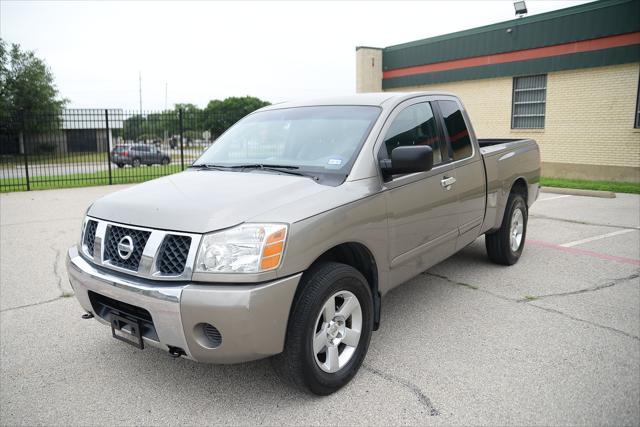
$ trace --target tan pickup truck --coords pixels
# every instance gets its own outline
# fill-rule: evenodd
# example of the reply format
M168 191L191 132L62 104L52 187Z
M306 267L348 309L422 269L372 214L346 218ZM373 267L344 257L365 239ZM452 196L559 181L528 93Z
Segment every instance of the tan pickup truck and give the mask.
M378 328L383 294L450 256L484 234L489 260L508 265L518 261L525 245L528 207L537 199L540 165L538 145L532 140L477 140L462 103L452 94L427 92L423 93L379 93L272 105L250 114L225 132L188 170L113 193L94 202L87 211L78 245L69 249L67 263L71 284L87 318L93 317L111 327L112 336L141 348L150 345L166 350L170 355L202 362L233 363L273 356L274 367L285 380L321 396L338 390L356 374L366 355L372 332Z

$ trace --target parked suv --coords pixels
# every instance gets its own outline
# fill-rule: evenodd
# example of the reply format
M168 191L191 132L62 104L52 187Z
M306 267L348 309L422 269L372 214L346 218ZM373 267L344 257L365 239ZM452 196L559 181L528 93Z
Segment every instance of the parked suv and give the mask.
M158 347L173 355L203 362L236 363L273 356L274 366L283 379L322 396L338 390L356 374L366 355L372 333L381 324L382 295L450 256L484 235L489 260L506 266L516 263L524 250L529 206L537 199L540 164L538 145L531 139L477 140L462 103L451 94L429 92L364 94L340 98L278 104L258 110L231 126L188 170L112 193L94 202L88 209L78 244L69 250L67 264L71 285L86 314L111 327L112 336L143 349L147 344ZM398 334L397 342L404 344L401 330L391 327L385 333ZM440 304L456 303L444 298Z
M131 144L129 145L121 145L114 147L111 153L111 161L121 168L125 165L130 165L134 167L138 167L142 164L149 165L155 164L168 165L171 161L170 156L159 149L152 145L140 144Z

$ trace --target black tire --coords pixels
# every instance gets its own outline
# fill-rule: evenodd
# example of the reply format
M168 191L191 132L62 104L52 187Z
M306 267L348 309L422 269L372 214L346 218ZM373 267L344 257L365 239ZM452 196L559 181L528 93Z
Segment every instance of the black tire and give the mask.
M508 199L502 223L500 229L494 232L485 235L485 244L488 256L492 262L503 265L514 265L519 259L525 246L528 217L528 211L526 203L522 195L511 193ZM521 240L516 250L512 249L511 240L511 226L515 210L520 210L522 217L522 223L523 227Z
M124 164L122 163L118 163L116 164L118 168L123 168L124 166Z
M358 371L367 353L373 326L373 307L371 290L365 278L355 269L342 263L328 262L312 266L303 276L289 319L284 352L272 358L272 363L279 376L286 382L308 392L319 395L328 395L338 390L350 381ZM346 291L356 296L361 308L362 318L362 326L359 340L351 357L342 368L333 373L326 372L318 365L313 348L313 339L318 326L318 318L325 303L334 295L341 291Z
M134 158L132 161L132 167L139 167L141 164L141 160L138 158Z
M161 160L161 165L165 166L169 164L170 162L169 158L166 157Z

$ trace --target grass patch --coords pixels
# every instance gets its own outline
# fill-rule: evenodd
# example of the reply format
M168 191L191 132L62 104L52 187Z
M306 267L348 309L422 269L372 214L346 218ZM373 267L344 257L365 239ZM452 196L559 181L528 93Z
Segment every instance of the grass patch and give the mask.
M64 153L42 154L28 154L28 164L50 164L73 163L104 163L109 158L106 152L78 152L76 153ZM24 157L21 155L13 155L9 156L1 156L1 164L12 165L24 165Z
M579 189L604 191L608 191L620 193L625 193L640 194L640 183L608 181L594 181L558 178L546 177L541 177L540 182L541 186Z
M63 153L41 154L28 154L27 159L29 165L64 164L69 163L100 163L105 164L110 157L105 151L99 152L83 152ZM23 166L25 162L24 155L2 155L0 158L0 165L5 166ZM191 162L200 156L201 152L194 152L190 149L185 148L184 153L185 162ZM179 162L180 158L179 151L176 156L169 151L163 150L172 157L174 162Z
M50 189L71 188L104 185L109 185L109 176L108 171L101 171L92 173L81 173L58 176L38 176L30 177L29 181L31 190L41 190ZM139 183L182 171L179 164L165 166L144 166L137 168L126 167L121 169L117 168L112 169L112 184L122 184ZM27 190L26 178L4 178L0 180L0 192L4 192L23 191Z
M529 301L534 301L538 299L538 297L536 296L529 295L525 295L524 298L524 300Z

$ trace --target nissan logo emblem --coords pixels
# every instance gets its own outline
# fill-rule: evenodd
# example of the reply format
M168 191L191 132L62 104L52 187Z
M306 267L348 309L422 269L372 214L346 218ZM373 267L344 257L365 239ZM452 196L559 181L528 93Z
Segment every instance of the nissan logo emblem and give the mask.
M129 259L133 252L134 248L133 241L131 237L127 235L120 239L118 243L117 248L118 254L123 261Z

